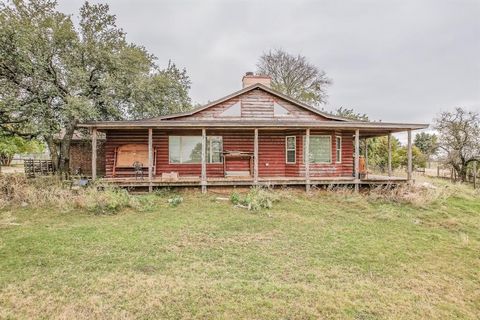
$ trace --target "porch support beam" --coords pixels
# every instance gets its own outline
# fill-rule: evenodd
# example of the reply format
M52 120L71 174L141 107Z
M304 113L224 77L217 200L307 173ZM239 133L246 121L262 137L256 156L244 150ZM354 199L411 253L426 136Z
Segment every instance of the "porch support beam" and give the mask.
M258 132L258 128L255 128L254 131L254 169L253 167L254 173L253 171L254 177L254 184L256 185L258 184L259 170L259 147L258 138L259 140Z
M92 133L92 144L91 142L92 148L91 164L92 166L92 180L96 180L97 176L97 128L93 127L92 130L91 135Z
M152 192L153 190L152 182L153 178L153 130L152 128L148 128L148 174L149 188L149 192Z
M201 185L202 193L206 193L207 189L207 185L206 164L206 145L207 139L206 134L206 130L204 127L202 130L202 142L201 163Z
M304 145L305 153L305 160L304 158L305 166L305 170L306 188L306 192L310 192L310 159L309 155L310 155L309 149L310 145L310 129L308 128L306 129L305 138L305 147Z
M359 158L360 148L359 133L359 129L355 129L355 145L354 164L354 180L355 192L359 192L359 176L360 178L359 171Z
M364 154L365 160L365 167L367 177L368 175L368 140L366 137L364 140L365 152L365 156Z
M392 136L390 132L388 135L387 145L388 143L388 161L387 165L388 175L389 177L392 176L392 145L391 141Z
M408 136L407 155L407 179L409 183L411 182L412 178L412 132L410 128L408 131Z

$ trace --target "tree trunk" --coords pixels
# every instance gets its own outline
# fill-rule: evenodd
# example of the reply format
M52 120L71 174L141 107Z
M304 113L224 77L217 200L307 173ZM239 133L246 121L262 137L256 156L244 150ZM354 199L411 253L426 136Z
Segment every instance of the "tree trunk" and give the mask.
M56 142L53 137L53 136L44 136L46 143L49 150L50 156L51 159L54 172L57 172L59 163L59 159L58 150Z
M467 182L467 171L466 166L463 166L458 174L461 182Z
M458 178L461 182L466 182L467 180L467 164L459 164L461 165L454 164L453 166L455 177L455 182Z
M1 155L0 158L0 164L4 166L10 166L13 158L13 156L5 155Z
M70 175L70 169L69 165L70 161L69 156L70 158L70 151L71 141L76 128L77 121L72 121L65 129L65 133L61 141L59 157L59 165L58 170L60 174L64 175L67 180Z
M76 123L78 122L74 121L65 128L64 136L61 138L59 146L53 138L53 136L46 137L45 139L51 155L51 158L54 169L60 177L68 179L70 175L69 165L70 159L69 160L71 142L75 129Z

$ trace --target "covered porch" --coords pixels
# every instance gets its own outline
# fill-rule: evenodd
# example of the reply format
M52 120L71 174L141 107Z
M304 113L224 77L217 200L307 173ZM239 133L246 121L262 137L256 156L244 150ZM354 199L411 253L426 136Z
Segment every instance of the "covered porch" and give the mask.
M150 191L155 187L178 186L199 186L205 193L208 186L249 186L304 185L308 191L313 185L353 185L357 190L360 185L401 184L412 180L412 130L419 129L418 125L359 122L317 122L309 124L304 122L285 123L277 124L273 122L255 124L242 122L237 125L213 123L187 124L177 121L165 123L150 123L144 121L134 125L129 122L127 127L117 122L91 125L92 140L92 179L97 179L96 157L97 153L96 137L99 130L107 133L107 145L109 133L123 132L124 136L137 136L137 140L144 144L146 157L145 174L141 176L127 175L108 175L100 180L124 187L148 187ZM385 176L372 175L362 171L360 157L360 141L379 136L388 136L388 170ZM171 148L171 137L184 134L198 136L198 162L193 164L172 163ZM391 134L403 131L408 132L406 177L392 177ZM311 153L312 140L318 139L319 135L330 137L330 157L327 162L321 163L315 162L309 157L301 156ZM210 136L223 137L222 154L222 161L215 164L210 162L211 152ZM248 171L236 172L229 170L230 156L248 158ZM291 142L296 144L292 150L288 149L289 137L295 137ZM197 168L184 173L178 168ZM230 141L229 135L235 135L235 146ZM292 159L288 159L290 150L295 154ZM128 137L124 137L123 143L128 143Z

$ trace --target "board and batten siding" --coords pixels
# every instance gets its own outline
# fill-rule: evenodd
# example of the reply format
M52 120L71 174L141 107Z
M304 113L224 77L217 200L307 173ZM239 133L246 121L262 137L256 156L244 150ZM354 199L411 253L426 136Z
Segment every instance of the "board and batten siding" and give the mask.
M185 120L227 120L273 120L271 119L279 120L283 119L298 120L329 120L320 115L296 106L285 100L259 89L256 89L251 91L230 99L214 106L191 115L171 119L168 121ZM222 116L223 112L234 105L239 102L241 105L241 116ZM274 114L274 103L277 103L289 112L289 114L276 117Z
M305 167L303 161L303 137L306 131L300 130L287 130L283 131L259 131L259 177L301 177L305 175ZM310 164L310 176L317 177L351 176L353 171L353 132L316 131L312 130L310 135L330 135L332 140L332 162L328 164ZM153 147L156 152L156 176L161 176L162 172L177 172L181 176L201 176L201 164L169 164L168 135L190 135L201 136L201 130L161 130L153 129ZM110 130L106 132L105 151L105 169L107 178L113 176L115 149L121 145L134 143L143 144L148 144L148 130ZM207 130L207 136L223 136L223 151L238 151L253 152L253 147L254 134L253 130L240 130L236 131L226 130ZM285 136L296 135L296 164L286 164ZM248 159L228 159L227 164L227 171L248 171L250 164ZM207 164L207 177L223 177L223 163ZM335 136L342 136L342 163L336 163ZM116 176L133 176L133 170L128 168L116 168Z

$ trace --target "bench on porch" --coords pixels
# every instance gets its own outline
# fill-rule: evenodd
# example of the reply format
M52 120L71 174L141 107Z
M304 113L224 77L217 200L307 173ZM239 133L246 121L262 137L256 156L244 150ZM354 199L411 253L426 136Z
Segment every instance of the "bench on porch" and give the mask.
M140 168L142 176L148 176L148 144L126 144L115 148L114 155L114 161L112 173L112 177L130 177L136 175L135 163L140 164L142 168ZM156 167L157 151L154 147L153 154L153 174L156 175Z

